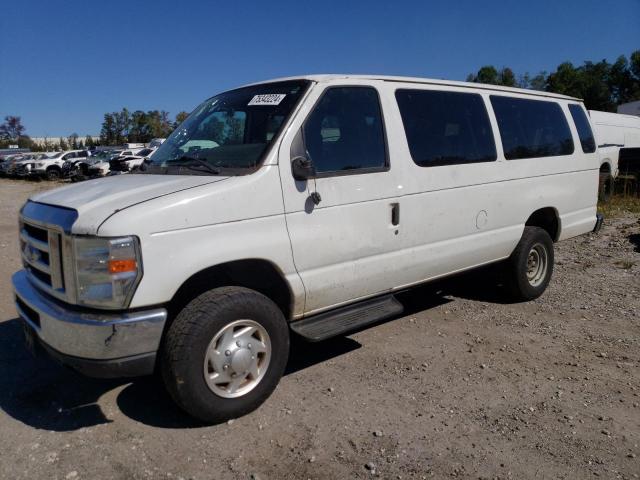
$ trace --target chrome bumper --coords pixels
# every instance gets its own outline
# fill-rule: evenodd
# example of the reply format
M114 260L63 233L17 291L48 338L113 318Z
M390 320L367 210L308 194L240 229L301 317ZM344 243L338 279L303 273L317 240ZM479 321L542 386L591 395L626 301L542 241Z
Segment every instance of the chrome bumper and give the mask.
M109 361L128 357L153 356L158 349L168 312L162 308L144 311L115 313L92 311L81 309L73 309L40 293L28 279L25 270L13 274L12 281L16 299L16 308L19 314L36 333L38 340L61 355L94 361Z

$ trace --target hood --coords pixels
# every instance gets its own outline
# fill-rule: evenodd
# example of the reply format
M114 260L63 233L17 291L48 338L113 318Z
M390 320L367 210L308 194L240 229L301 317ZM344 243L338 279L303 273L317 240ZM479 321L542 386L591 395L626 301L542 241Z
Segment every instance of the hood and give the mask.
M79 217L72 229L73 233L82 234L95 234L100 224L113 214L134 205L177 192L225 180L230 177L212 176L172 175L119 175L80 183L31 196L31 201L74 209L78 212Z

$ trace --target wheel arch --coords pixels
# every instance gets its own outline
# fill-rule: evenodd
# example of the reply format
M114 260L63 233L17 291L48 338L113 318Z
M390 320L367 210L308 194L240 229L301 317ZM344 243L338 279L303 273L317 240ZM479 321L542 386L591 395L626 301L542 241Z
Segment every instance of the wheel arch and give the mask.
M551 206L540 208L533 212L525 222L525 226L535 226L544 229L548 233L552 240L554 242L558 241L561 231L561 220L557 209Z
M599 170L601 174L612 174L612 164L610 160L609 159L605 159L601 162L600 169L601 170Z
M225 262L205 268L195 273L182 283L169 303L169 310L170 318L174 318L177 313L192 300L201 294L211 289L226 286L236 286L248 288L263 294L273 301L281 310L288 321L292 318L294 296L291 287L280 269L269 260L256 258Z

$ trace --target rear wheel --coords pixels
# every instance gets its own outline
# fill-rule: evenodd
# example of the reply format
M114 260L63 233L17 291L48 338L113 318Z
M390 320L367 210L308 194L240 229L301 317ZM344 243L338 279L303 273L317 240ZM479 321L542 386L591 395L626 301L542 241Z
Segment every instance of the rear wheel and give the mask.
M530 226L526 226L521 239L506 264L506 285L515 299L525 301L537 298L545 291L550 281L553 272L554 258L553 243L548 233L542 228Z
M161 355L160 369L165 386L178 405L194 417L209 423L217 423L249 413L263 403L274 390L285 369L289 351L289 332L287 323L280 309L269 299L260 293L242 287L223 287L206 292L192 301L179 313L167 332Z

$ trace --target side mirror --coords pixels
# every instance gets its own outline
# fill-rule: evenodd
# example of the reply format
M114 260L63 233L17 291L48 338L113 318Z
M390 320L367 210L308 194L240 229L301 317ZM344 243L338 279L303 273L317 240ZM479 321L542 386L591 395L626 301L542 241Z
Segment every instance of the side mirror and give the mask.
M292 172L295 180L303 181L316 176L315 168L312 161L308 158L304 156L297 156L292 160L291 164L292 168Z

